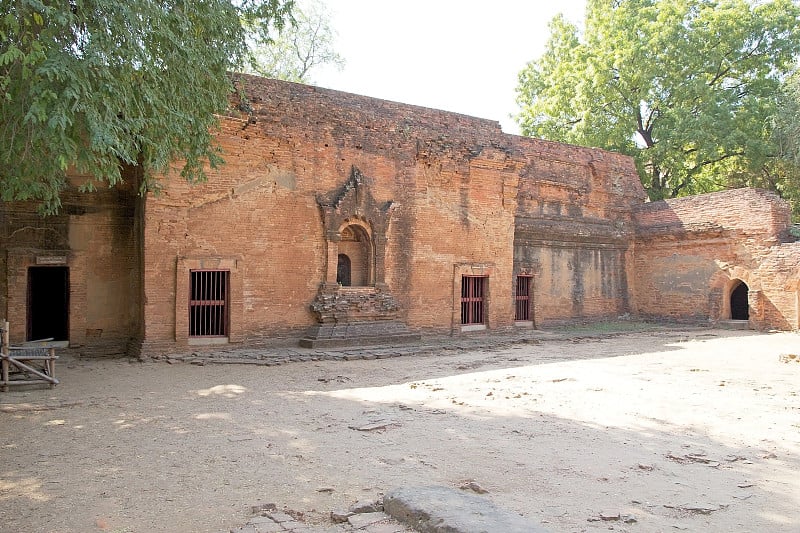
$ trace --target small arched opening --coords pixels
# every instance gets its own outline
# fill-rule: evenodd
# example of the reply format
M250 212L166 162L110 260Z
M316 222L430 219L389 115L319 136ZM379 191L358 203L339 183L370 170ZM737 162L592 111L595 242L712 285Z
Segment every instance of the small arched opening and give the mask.
M730 302L731 320L749 320L749 302L748 298L749 288L744 282L740 281L732 288L730 295Z
M365 228L356 224L350 224L341 230L341 239L338 244L338 250L337 279L340 275L340 271L349 270L348 284L343 280L336 279L343 286L370 286L373 282L373 255L371 239Z
M342 286L352 286L352 267L350 258L346 254L338 253L337 268L337 283Z

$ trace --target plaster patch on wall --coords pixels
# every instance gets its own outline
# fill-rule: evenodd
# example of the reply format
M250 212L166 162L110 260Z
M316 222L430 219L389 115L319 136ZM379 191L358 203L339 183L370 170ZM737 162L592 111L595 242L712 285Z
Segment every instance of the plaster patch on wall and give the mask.
M660 259L658 268L653 271L652 278L655 285L665 292L675 292L683 294L691 294L707 291L709 281L718 270L717 265L712 261L699 257L674 254Z

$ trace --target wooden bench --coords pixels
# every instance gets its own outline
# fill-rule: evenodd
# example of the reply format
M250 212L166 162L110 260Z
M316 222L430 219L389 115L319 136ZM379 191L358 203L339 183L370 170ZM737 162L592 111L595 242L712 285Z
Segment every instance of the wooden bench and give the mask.
M0 376L0 387L1 391L7 391L9 386L15 385L48 384L52 387L58 384L59 380L55 376L55 361L59 358L55 354L55 348L47 345L47 341L38 341L27 343L21 346L9 346L9 322L2 321L0 325L0 357L2 368Z

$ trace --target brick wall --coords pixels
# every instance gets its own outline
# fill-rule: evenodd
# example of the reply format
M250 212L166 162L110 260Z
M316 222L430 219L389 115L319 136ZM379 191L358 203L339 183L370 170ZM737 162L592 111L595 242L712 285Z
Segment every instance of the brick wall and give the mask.
M798 329L797 286L800 275L797 243L787 243L790 220L789 205L772 192L750 189L728 191L646 204L634 211L637 227L635 293L635 309L643 316L712 321L730 318L730 292L741 281L749 287L750 323L756 328Z
M353 281L380 285L380 302L400 306L398 318L416 332L463 332L460 310L462 276L486 276L486 330L513 328L516 276L532 275L532 317L537 324L610 317L625 313L681 319L716 320L730 314L727 298L738 279L748 284L754 326L798 328L798 246L788 240L789 207L769 192L741 190L647 204L631 158L607 152L503 134L497 122L285 82L243 76L237 84L248 97L222 118L217 138L227 164L209 171L209 182L189 186L174 173L164 177L162 191L138 202L131 187L81 196L68 192L64 215L41 219L25 204L4 204L0 210L4 248L0 258L0 305L12 322L15 343L25 336L26 270L43 254L64 254L70 271L70 343L118 354L130 342L145 355L186 349L191 344L213 340L189 338L190 274L194 269L229 271L226 314L230 327L223 342L258 342L280 338L297 339L319 319L310 308L326 283L335 285L337 253L351 255ZM347 225L357 228L362 242L340 238ZM329 202L348 194L347 213Z
M680 235L692 232L697 233L719 229L734 232L741 238L752 238L756 246L776 244L786 237L791 220L791 210L789 204L781 201L773 192L757 189L735 189L732 190L644 204L636 210L636 220L639 234L646 237L662 234Z
M519 188L515 240L515 272L533 274L535 287L533 306L536 319L540 325L570 319L602 318L615 317L631 311L629 296L631 290L634 225L631 218L632 210L644 202L645 194L630 158L602 151L532 140L525 148L526 162Z
M392 203L386 236L383 279L400 305L402 319L415 331L460 331L460 270L490 272L487 325L491 330L514 326L514 282L522 263L515 264L515 234L525 233L524 225L550 228L534 245L516 236L516 247L537 246L537 258L526 263L548 264L536 272L534 304L542 315L555 318L608 315L626 310L631 205L643 201L644 194L630 159L610 153L507 135L492 121L307 86L245 76L238 81L248 100L223 120L219 139L227 164L210 173L209 183L192 186L168 176L162 195L148 197L145 220L145 347L161 350L184 338L174 318L184 313L186 304L178 295L184 276L175 270L182 257L238 257L243 291L232 303L242 319L231 328L247 340L295 334L316 322L309 307L330 270L326 236L317 199L343 186L354 166L364 177L364 185L377 203ZM606 248L582 250L596 227L611 235ZM581 285L582 308L563 304L576 295L575 284ZM346 253L350 243L339 242L339 253ZM587 233L576 241L576 231Z
M129 173L127 184L113 189L104 189L89 195L77 192L76 186L83 178L74 176L72 186L63 193L61 214L45 218L37 214L35 205L23 203L5 203L0 206L0 241L3 245L0 261L0 314L8 318L11 326L11 343L18 343L28 340L28 282L30 268L66 268L68 273L68 337L70 348L87 355L119 355L127 353L140 332L140 257L135 193L136 177Z

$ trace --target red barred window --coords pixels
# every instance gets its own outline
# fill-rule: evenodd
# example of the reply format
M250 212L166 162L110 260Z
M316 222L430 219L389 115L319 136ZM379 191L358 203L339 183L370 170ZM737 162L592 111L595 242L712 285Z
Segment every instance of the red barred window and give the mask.
M518 276L517 280L515 298L515 321L531 321L531 294L532 276Z
M462 276L461 301L461 323L465 325L474 324L485 324L485 305L486 283L487 277L483 276Z
M191 270L190 276L189 325L189 337L228 337L229 324L229 271L215 270Z

